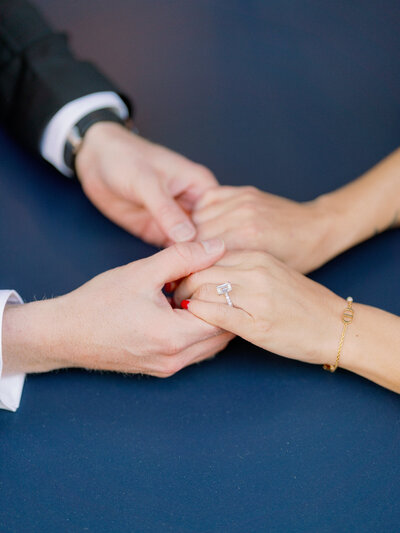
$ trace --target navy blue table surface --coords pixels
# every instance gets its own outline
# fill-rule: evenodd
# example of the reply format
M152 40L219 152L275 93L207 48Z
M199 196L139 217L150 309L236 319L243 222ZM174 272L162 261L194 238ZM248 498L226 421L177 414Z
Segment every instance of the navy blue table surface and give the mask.
M0 532L259 532L398 532L400 515L400 403L397 395L343 370L331 375L320 368L271 355L237 339L217 359L186 369L168 380L75 370L28 376L18 413L0 412ZM400 6L396 0L321 2L317 0L229 1L92 0L67 2L43 0L37 2L57 27L70 30L75 50L98 63L138 104L138 125L143 134L211 167L223 184L251 184L299 200L309 199L353 179L400 144ZM2 132L0 142L0 287L17 289L26 300L54 296L73 289L101 271L152 254L155 250L121 230L100 215L84 196L78 185L27 154ZM400 231L396 230L375 238L340 257L313 274L314 278L344 296L400 314Z

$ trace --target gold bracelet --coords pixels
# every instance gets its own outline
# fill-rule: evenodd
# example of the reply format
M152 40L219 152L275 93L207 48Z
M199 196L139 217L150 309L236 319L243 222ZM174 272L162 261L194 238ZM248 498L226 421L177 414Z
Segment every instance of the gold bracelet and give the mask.
M352 307L353 299L352 297L347 297L347 306L343 312L342 318L343 326L342 332L338 348L336 360L334 365L328 364L324 364L323 367L324 369L333 373L337 369L339 362L340 357L344 342L345 334L346 336L347 327L352 323L354 315L354 311Z

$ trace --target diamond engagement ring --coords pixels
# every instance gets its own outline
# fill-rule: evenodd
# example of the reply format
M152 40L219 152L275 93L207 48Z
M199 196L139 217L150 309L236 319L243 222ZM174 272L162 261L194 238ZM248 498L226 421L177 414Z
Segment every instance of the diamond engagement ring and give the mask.
M228 293L232 291L232 287L231 283L228 282L217 286L217 293L220 295L224 295L229 306L233 306L232 300L231 299Z

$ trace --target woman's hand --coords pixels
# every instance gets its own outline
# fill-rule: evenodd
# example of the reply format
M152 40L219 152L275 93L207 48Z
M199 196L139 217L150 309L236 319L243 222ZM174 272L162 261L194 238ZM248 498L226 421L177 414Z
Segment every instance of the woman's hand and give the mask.
M182 282L175 293L176 302L183 300L182 305L198 318L235 334L271 352L310 363L325 364L334 364L343 327L342 318L346 302L331 291L294 270L268 254L260 252L229 252L217 263L208 269L191 275ZM347 330L339 362L339 366L363 376L400 394L400 317L372 307L353 303L354 318ZM217 295L216 286L225 282L231 282L232 290L229 294L234 307L227 305L224 296Z
M224 240L228 250L259 250L268 252L298 271L306 273L315 269L339 253L341 244L335 233L337 213L331 204L323 197L311 202L299 203L261 191L253 187L225 187L209 189L198 203L193 214L193 219L198 229L197 239L204 239L218 236Z
M182 305L198 318L240 336L256 345L280 355L312 363L334 363L342 326L341 318L346 302L326 288L302 275L268 254L261 252L230 252L209 269L193 274L182 282L175 293L175 302L190 299ZM225 282L230 282L233 290L229 293L234 307L227 306L224 296L217 295L216 286Z
M400 148L372 168L358 179L339 189L321 196L310 202L300 203L260 191L252 187L228 187L210 188L196 205L192 218L198 226L198 239L206 239L218 236L224 240L228 250L262 250L270 253L298 271L305 273L312 271L337 255L363 241L386 230L400 227Z
M39 301L21 305L11 305L6 308L3 323L3 369L6 374L21 372L41 372L66 367L78 367L134 373L150 374L161 377L169 376L184 367L212 356L225 347L233 335L207 323L180 309L173 309L162 291L164 284L214 264L224 253L223 241L216 240L204 243L182 243L171 247L151 257L105 272L69 294L51 300Z

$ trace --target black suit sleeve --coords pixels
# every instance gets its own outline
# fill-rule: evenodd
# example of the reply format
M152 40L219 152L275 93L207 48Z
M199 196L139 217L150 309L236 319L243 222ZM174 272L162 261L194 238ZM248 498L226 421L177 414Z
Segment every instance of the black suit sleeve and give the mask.
M98 91L120 91L90 63L77 60L69 50L66 35L53 32L36 8L24 0L0 0L0 121L24 144L37 152L42 132L49 120L65 104L79 97Z

